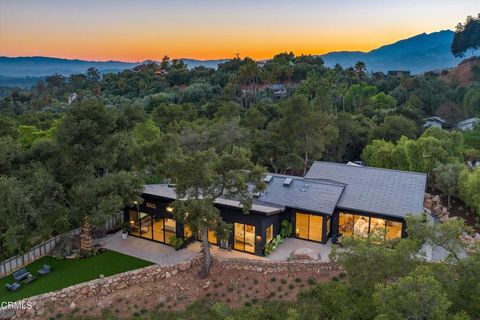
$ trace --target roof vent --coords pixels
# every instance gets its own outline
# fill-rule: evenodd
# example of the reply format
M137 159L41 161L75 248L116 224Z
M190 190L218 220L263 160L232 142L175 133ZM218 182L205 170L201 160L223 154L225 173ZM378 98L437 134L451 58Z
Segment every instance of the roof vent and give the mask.
M283 185L286 186L290 186L292 184L293 180L292 178L287 178L283 181Z
M308 188L310 185L311 184L305 183L304 186L304 188Z
M264 178L264 182L269 183L270 183L273 178L273 176L271 175L266 175Z
M301 188L300 190L301 192L305 192L308 190L305 188Z
M254 199L255 198L259 198L260 196L260 192L256 192L254 193L253 194Z

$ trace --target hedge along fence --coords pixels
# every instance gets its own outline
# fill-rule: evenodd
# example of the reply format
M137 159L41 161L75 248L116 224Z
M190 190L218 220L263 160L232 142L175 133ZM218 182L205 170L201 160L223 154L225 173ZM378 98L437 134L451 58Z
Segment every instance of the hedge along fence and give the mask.
M0 263L0 278L5 277L22 267L40 258L50 254L61 240L66 238L78 236L81 232L81 228L77 228L63 234L59 235L33 247L29 251L15 257L10 258ZM115 229L119 227L123 220L123 213L120 213L109 218L105 223L104 228L107 232Z

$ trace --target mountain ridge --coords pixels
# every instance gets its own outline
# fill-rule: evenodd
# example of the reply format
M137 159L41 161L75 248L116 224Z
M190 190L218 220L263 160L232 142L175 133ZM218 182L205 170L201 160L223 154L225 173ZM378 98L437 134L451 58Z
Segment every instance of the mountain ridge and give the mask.
M344 67L351 67L358 61L365 62L369 71L375 71L406 70L414 74L450 68L456 66L462 59L453 57L449 49L455 33L450 30L442 30L437 32L427 33L421 33L414 36L381 46L366 52L360 51L335 51L320 55L325 60L325 65L331 67L338 63ZM0 75L17 79L27 77L43 77L57 73L67 76L76 73L83 73L90 67L96 67L102 73L123 71L152 60L148 60L136 62L127 62L115 60L109 60L105 61L72 59L38 56L28 56L14 57L0 56ZM184 58L183 61L191 68L198 66L204 66L214 68L228 59L203 60Z

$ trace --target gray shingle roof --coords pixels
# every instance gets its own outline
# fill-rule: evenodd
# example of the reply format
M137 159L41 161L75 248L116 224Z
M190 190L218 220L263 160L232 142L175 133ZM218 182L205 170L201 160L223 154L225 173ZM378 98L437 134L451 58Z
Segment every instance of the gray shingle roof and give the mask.
M176 193L174 188L166 184L150 184L148 185L144 185L143 194L157 196L173 200L177 199ZM281 206L267 203L262 203L259 201L254 201L252 208L253 211L264 213L267 215L274 214L283 211L285 207ZM215 202L217 204L241 208L239 201L229 199L221 198L217 198Z
M423 212L423 202L426 183L426 174L411 172L359 166L351 166L343 164L318 161L314 163L304 178L315 179L324 179L336 181L347 184L344 191L338 202L337 207L345 209L349 209L398 217L404 217L409 213L418 213Z
M317 212L327 214L332 214L344 189L344 185L334 182L328 182L314 181L299 177L270 174L273 178L267 185L266 189L257 199L263 202L294 208ZM292 182L289 186L282 185L286 178L291 178Z
M309 180L300 177L270 174L273 177L270 182L266 184L267 188L259 195L253 197L253 201L252 210L264 213L268 215L277 213L282 211L287 207L327 214L332 214L343 191L344 185L338 182ZM170 199L176 199L176 193L174 189L165 184L152 184L144 186L143 193ZM219 197L215 203L235 207L240 207L240 202ZM292 183L286 187L283 183L286 178L292 178Z

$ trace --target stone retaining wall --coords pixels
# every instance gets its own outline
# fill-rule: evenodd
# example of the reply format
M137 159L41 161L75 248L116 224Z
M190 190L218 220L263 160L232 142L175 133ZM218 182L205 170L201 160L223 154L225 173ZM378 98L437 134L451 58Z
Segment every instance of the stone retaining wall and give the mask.
M281 261L260 260L242 259L228 259L213 257L213 263L219 264L226 269L232 269L242 271L254 271L266 273L273 273L289 271L292 272L296 272L304 270L312 270L323 271L340 270L341 268L336 264L329 262L324 262L316 260L303 260Z
M203 260L200 254L189 260L178 263L174 265L155 265L93 280L65 288L58 291L51 292L25 299L21 301L23 306L32 305L32 308L18 309L8 309L15 310L16 315L12 317L4 317L6 319L35 319L39 316L43 315L48 308L53 307L66 307L75 308L75 302L83 298L95 296L105 296L117 290L121 290L131 286L155 281L177 275L177 273L182 272L202 263ZM4 318L0 315L0 319Z
M0 319L36 319L44 314L45 310L66 307L74 310L76 301L89 297L96 296L100 298L109 294L117 290L121 290L131 286L143 283L149 283L174 276L195 266L199 265L203 262L202 255L200 254L189 260L172 265L155 265L93 280L88 282L78 284L61 290L40 295L25 299L20 302L24 305L31 304L33 308L25 309L9 309L9 312L16 311L9 317L0 315ZM317 270L317 272L336 270L340 269L336 264L323 262L306 260L300 261L296 260L290 261L275 261L244 259L228 259L212 257L212 264L225 269L232 269L242 271L252 271L261 272L265 274L288 271L293 272L300 272L303 270Z

